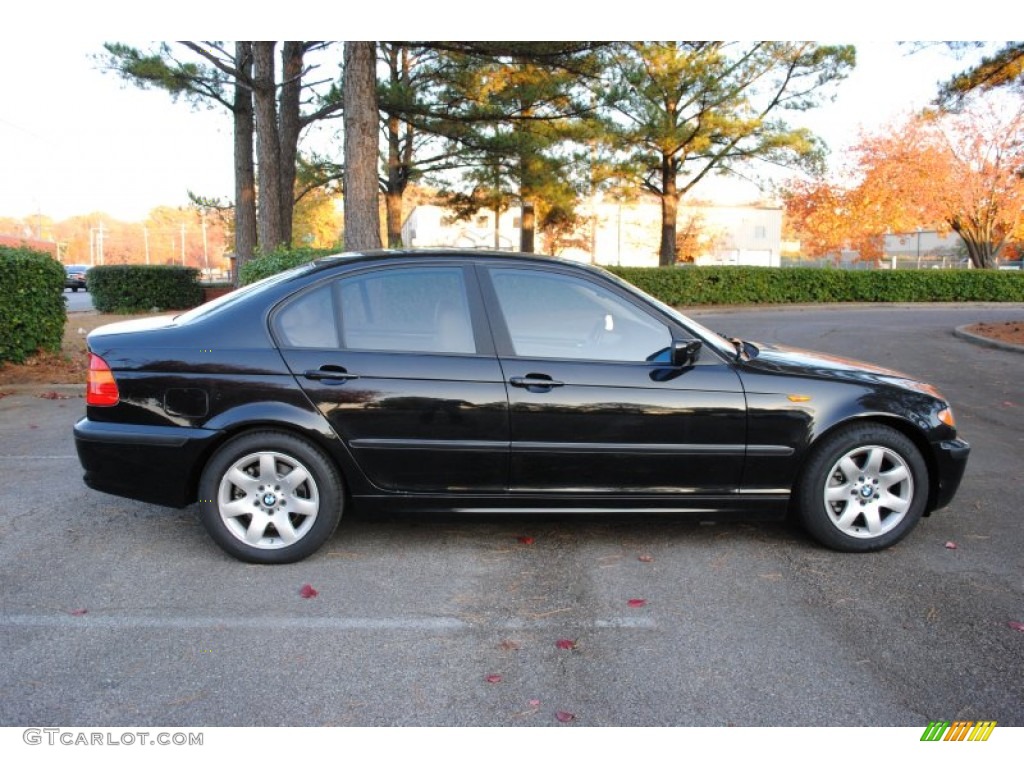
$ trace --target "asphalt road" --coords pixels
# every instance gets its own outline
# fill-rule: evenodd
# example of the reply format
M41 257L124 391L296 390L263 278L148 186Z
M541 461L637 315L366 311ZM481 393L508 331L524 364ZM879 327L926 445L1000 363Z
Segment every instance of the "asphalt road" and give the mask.
M0 726L106 725L111 726L561 726L556 713L581 726L925 726L929 720L997 720L1001 726L1024 726L1024 634L1009 623L1024 621L1024 484L1019 481L1024 438L1024 355L977 346L952 336L953 327L973 321L1022 318L1024 307L1005 308L845 309L700 314L700 321L731 334L793 344L894 366L933 382L950 397L973 454L960 495L893 549L871 555L843 555L823 549L786 523L751 520L704 522L686 517L607 516L479 517L347 514L331 544L304 563L272 567L245 565L228 558L206 537L192 509L172 510L106 496L83 487L70 429L83 410L82 398L43 399L37 389L0 397L0 582L0 630L5 658L0 670ZM299 596L305 583L319 591L312 599Z

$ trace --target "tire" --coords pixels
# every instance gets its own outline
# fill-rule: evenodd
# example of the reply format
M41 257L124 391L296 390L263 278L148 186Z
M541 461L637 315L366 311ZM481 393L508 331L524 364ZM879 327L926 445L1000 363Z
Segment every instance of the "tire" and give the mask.
M795 496L799 518L806 531L820 543L832 549L847 552L867 552L885 549L905 537L920 520L927 502L929 483L927 466L919 451L909 438L891 427L879 424L862 424L843 428L813 448L800 479Z
M74 286L72 286L71 289L73 293L77 293L78 291L78 287Z
M296 562L314 553L332 536L340 521L344 500L343 485L337 468L321 450L303 438L280 431L260 431L241 434L218 449L204 468L199 484L200 514L203 525L217 544L234 557L250 563L277 564Z

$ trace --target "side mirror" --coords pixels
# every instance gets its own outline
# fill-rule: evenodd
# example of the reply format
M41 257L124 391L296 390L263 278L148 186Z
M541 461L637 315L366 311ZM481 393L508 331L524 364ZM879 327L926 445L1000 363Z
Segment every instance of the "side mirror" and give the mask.
M700 340L695 339L686 341L673 341L672 348L671 364L676 367L688 367L693 365L698 360L702 344Z

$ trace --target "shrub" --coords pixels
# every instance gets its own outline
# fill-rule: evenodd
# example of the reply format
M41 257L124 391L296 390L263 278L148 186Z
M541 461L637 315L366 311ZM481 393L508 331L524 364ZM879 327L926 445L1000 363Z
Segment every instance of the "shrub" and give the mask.
M952 302L963 301L1024 302L1024 272L985 270L852 270L802 268L723 267L647 268L612 267L611 271L671 306L861 302Z
M39 350L59 352L61 345L66 314L66 307L63 295L65 278L64 268L48 254L30 249L0 246L0 352L0 361L21 362Z
M328 256L338 253L336 249L299 248L288 250L280 249L267 254L259 255L242 266L240 273L240 281L242 285L248 284L297 266Z
M135 313L153 310L161 311L183 309L196 306L202 302L202 289L199 283L199 270L191 267L174 266L124 265L96 266L89 271L87 280L95 308L101 312L120 313Z

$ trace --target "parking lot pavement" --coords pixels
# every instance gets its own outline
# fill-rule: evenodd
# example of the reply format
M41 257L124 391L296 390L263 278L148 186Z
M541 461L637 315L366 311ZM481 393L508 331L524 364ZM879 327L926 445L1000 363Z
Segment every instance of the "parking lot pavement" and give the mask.
M890 310L781 311L703 314L700 321L719 330L893 365L935 383L950 397L973 454L963 486L953 505L923 521L905 542L875 555L843 555L822 549L785 523L744 519L713 522L678 516L420 516L396 510L382 517L349 512L326 549L300 564L272 567L245 565L227 557L209 541L191 509L173 510L99 494L83 487L70 428L83 410L82 398L43 399L38 390L19 390L0 399L0 578L4 582L0 615L6 662L0 669L0 726L70 724L197 726L264 725L560 725L555 713L570 713L575 725L867 725L923 727L930 720L993 719L1003 726L1024 726L1024 635L1011 624L1024 621L1024 485L1016 481L1024 440L1023 356L970 344L951 335L958 324L1023 313L1020 307L996 310ZM319 593L307 600L299 592L307 583Z

